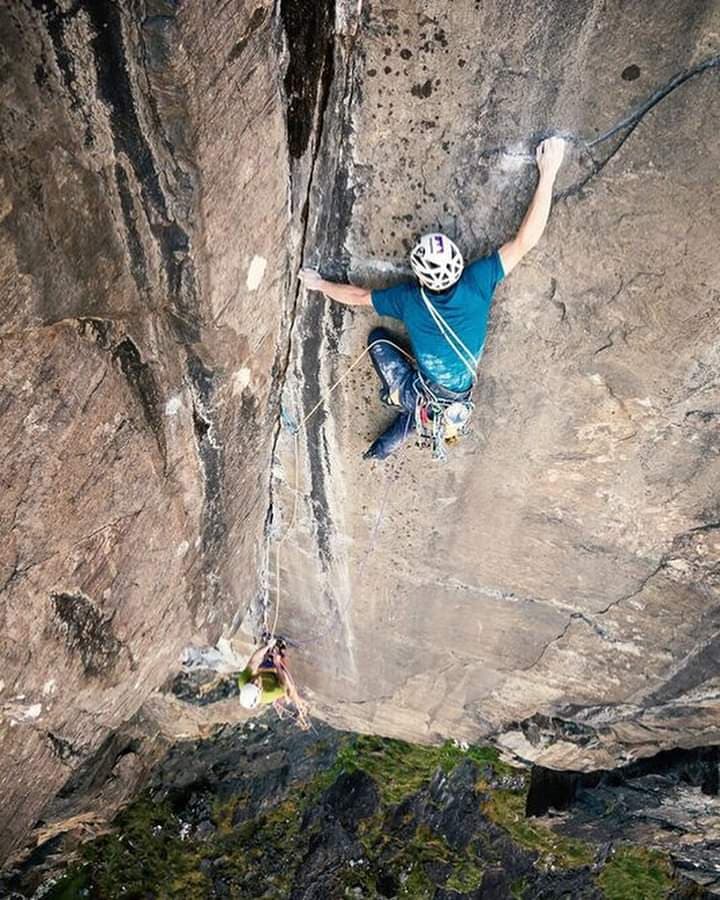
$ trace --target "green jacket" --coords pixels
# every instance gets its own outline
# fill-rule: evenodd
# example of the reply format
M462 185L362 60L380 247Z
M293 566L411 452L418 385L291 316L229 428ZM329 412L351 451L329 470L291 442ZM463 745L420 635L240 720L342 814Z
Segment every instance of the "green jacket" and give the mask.
M264 704L269 704L281 698L285 695L285 690L275 672L261 669L259 673L262 690L259 703ZM240 689L254 678L249 668L245 668L237 677L237 682Z

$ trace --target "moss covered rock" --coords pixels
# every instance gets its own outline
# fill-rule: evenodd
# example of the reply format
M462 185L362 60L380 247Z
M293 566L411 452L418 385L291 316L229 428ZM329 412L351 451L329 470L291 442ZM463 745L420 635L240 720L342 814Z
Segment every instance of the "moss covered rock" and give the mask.
M396 897L411 900L456 900L478 898L548 898L564 896L589 900L658 900L678 894L666 859L640 848L625 847L610 855L591 843L560 835L541 820L526 818L527 773L504 764L492 748L463 748L452 743L431 747L341 732L322 726L308 735L270 717L243 728L226 728L209 740L177 746L155 772L147 791L115 820L115 831L85 846L81 857L45 896L54 900L73 898L235 898L245 900Z

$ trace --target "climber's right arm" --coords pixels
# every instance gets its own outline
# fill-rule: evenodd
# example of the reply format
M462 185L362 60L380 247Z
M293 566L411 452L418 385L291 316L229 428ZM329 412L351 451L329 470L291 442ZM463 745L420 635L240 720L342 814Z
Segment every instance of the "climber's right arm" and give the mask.
M272 639L266 644L257 649L250 658L247 663L246 668L250 672L253 677L258 674L262 663L268 653L275 645L275 639Z
M295 705L298 713L298 724L305 731L309 726L309 721L308 717L309 711L308 705L301 697L286 665L282 658L278 658L276 662L276 673L279 680L285 691L285 695L289 701Z
M347 284L341 284L328 281L322 278L314 269L301 269L298 276L306 289L321 292L332 299L345 305L362 306L371 306L371 291L366 289Z

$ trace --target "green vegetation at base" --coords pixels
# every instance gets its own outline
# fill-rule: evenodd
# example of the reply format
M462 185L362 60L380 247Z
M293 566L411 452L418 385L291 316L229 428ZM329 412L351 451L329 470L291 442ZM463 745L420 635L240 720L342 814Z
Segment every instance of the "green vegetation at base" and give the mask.
M364 735L359 735L342 748L333 769L334 777L342 771L349 772L362 769L376 781L385 803L396 804L413 794L431 779L438 767L448 775L462 760L470 759L482 769L490 769L497 777L518 774L516 770L500 760L498 752L490 747L470 747L464 749L451 740L439 746L412 745L402 741Z
M480 887L483 877L483 869L474 862L467 860L456 868L448 879L445 886L448 890L452 890L462 893L473 891Z
M58 882L46 896L50 900L62 900L66 898L82 896L81 889L89 890L88 896L108 898L124 895L131 896L144 896L150 886L163 886L169 896L182 896L192 900L208 897L209 881L199 869L200 851L193 843L184 841L181 835L181 824L166 802L156 803L145 795L120 814L114 824L118 831L86 845L83 850L83 864L74 867L62 881ZM75 893L68 892L71 884Z
M426 747L370 736L353 736L343 743L334 764L305 784L297 785L269 812L247 821L241 820L248 798L238 795L213 802L209 816L214 830L203 838L196 837L168 803L145 794L116 818L116 831L85 846L79 863L45 895L50 900L69 900L86 895L101 900L119 897L206 898L218 878L232 887L231 896L268 900L288 897L314 838L319 837L324 824L308 814L322 793L343 773L364 771L377 785L381 803L372 815L360 821L356 834L365 854L340 872L342 896L352 898L359 891L368 898L386 895L387 879L393 883L394 896L407 900L431 900L439 886L464 895L482 886L484 865L493 866L492 841L481 831L473 835L463 849L452 848L436 828L418 821L417 804L406 802L428 785L439 770L449 775L460 762L470 759L476 764L475 784L485 817L508 833L515 844L537 854L537 866L542 870L583 868L594 861L595 847L560 835L541 822L525 818L526 780L523 772L504 764L492 748L471 747L466 750L451 742L438 747ZM659 855L627 846L612 856L596 879L607 900L663 900L671 886L668 866ZM513 882L510 893L518 900L528 900L533 879L521 878ZM433 798L426 793L420 807L434 808Z
M63 878L54 885L43 897L53 900L78 900L78 898L84 896L84 891L88 888L87 871L85 866L79 867L74 865L68 871Z
M617 850L607 862L598 878L598 882L607 900L626 900L631 897L635 900L663 900L670 894L672 887L670 868L667 861L660 853L632 846L626 846Z
M552 866L569 869L576 868L592 864L595 855L591 845L562 836L546 825L525 816L526 792L499 789L492 792L484 806L483 810L488 817L507 831L518 844L539 854L540 864L545 868Z
M387 811L418 791L430 781L438 769L449 774L461 760L471 759L487 777L512 775L515 770L500 761L495 749L472 747L465 750L450 741L439 747L412 745L401 741L358 735L345 741L333 765L306 784L297 786L286 800L268 814L234 825L236 813L246 800L240 796L213 803L211 817L215 832L203 842L185 837L182 822L166 801L158 802L146 794L128 808L115 820L116 831L84 847L81 864L71 869L47 896L53 900L65 900L85 889L98 898L154 893L169 897L198 898L206 896L211 882L199 864L206 859L221 859L222 878L237 885L265 883L268 898L286 896L300 860L304 857L313 831L301 828L304 812L340 774L363 770L375 780L382 801L376 814L359 824L358 836L371 862L383 858L382 866L399 874L399 898L431 898L437 887L425 872L429 865L440 863L450 872L447 885L458 891L475 889L482 881L482 872L473 858L472 847L459 854L426 827L420 826L409 841L393 839L385 833L384 822ZM368 866L359 866L347 871L346 888L360 887L372 894L376 891L375 874Z
M439 884L428 874L435 866L445 874L439 880L446 888L460 892L476 889L482 883L483 869L477 864L476 845L472 844L463 850L455 850L440 836L425 825L417 826L410 838L389 835L384 827L385 810L360 824L359 836L369 860L382 861L381 868L397 874L399 883L397 896L408 900L432 898ZM347 883L348 889L358 885L374 892L376 886L374 873L369 872L362 882L356 878Z

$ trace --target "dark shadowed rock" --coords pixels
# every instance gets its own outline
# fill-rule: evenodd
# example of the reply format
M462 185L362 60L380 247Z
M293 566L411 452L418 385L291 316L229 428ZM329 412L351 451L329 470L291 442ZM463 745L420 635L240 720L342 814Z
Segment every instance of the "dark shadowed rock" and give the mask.
M475 791L475 784L477 780L477 769L471 761L462 762L448 777L439 772L430 786L432 806L426 814L431 826L455 849L464 849L483 818L480 807L479 798Z
M521 818L498 819L498 809L510 794L521 800L523 790L487 786L473 760L459 755L441 771L430 764L403 802L393 804L388 793L397 790L397 770L384 764L398 748L323 727L315 734L304 733L266 716L260 722L221 730L207 740L178 743L152 773L150 791L124 811L114 824L119 833L101 838L83 852L84 865L68 874L90 896L163 896L168 893L263 900L406 896L450 900L487 900L576 898L601 900L606 877L616 878L613 896L645 897L649 878L663 895L674 900L705 897L684 875L700 880L712 878L710 846L705 848L705 870L685 864L678 836L665 847L682 873L673 879L665 858L625 843L638 837L628 816L614 815L612 835L601 834L588 841L582 805L574 805L561 821L540 822ZM30 896L51 869L51 854L58 852L58 840L36 850L33 863L0 883L0 892ZM280 783L260 764L270 746L285 757L287 774ZM437 759L436 750L406 747L416 763ZM606 787L606 804L621 801L623 787ZM670 808L675 796L666 784L657 794ZM496 761L485 765L499 775L508 770ZM696 830L695 861L700 860L700 839ZM623 869L622 853L630 851L629 868ZM68 890L68 882L60 882L58 890ZM184 772L192 771L192 785Z
M320 810L319 820L323 822L335 817L347 831L354 832L359 822L371 816L377 810L379 797L377 788L372 778L364 772L360 770L355 772L340 774L319 800Z
M337 819L332 818L311 835L307 854L300 863L290 896L291 900L322 900L337 890L337 882L342 871L351 863L359 862L364 857L364 850L361 844L348 833Z

